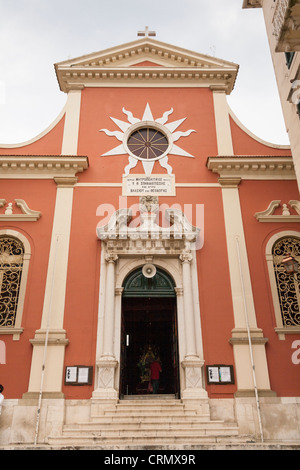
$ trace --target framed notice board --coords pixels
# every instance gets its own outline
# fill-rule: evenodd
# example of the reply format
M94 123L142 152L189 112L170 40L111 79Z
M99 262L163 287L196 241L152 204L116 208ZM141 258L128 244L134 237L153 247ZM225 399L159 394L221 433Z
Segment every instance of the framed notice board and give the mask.
M77 366L66 366L65 375L65 385L90 385L92 384L93 372L93 367L91 366L75 365Z
M223 365L220 364L216 365L210 365L206 366L207 374L207 383L210 384L217 384L221 385L228 384L234 384L234 377L233 366L231 365Z

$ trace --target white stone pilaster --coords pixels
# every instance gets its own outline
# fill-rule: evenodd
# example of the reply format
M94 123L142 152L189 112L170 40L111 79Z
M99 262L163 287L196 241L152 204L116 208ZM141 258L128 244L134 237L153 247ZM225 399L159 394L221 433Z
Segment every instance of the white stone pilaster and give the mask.
M192 260L192 254L184 254L179 256L182 262L183 292L184 314L186 345L185 359L190 359L197 358L196 346L195 331L193 301L192 285L191 274L191 268L190 264Z
M69 90L66 107L65 121L63 138L61 155L77 155L78 138L79 126L80 115L81 97L81 90Z
M215 116L216 132L217 136L218 154L221 155L231 156L234 154L230 124L228 104L227 101L225 90L219 89L213 89L213 97Z
M35 393L39 392L41 384L42 369L45 366L43 384L43 393L50 393L55 396L60 396L62 385L64 357L65 347L68 343L65 330L63 329L68 261L70 234L73 200L73 188L78 178L70 177L72 178L55 178L57 185L57 191L49 258L45 292L41 323L41 328L35 332L35 337L31 342L33 346L33 353L29 384L28 393ZM45 347L47 350L45 365L43 365Z
M207 399L207 392L203 389L202 373L202 369L204 362L197 353L195 327L195 319L194 304L192 288L191 265L192 257L192 253L184 253L179 257L182 262L182 274L183 296L184 318L186 350L184 360L180 363L184 370L185 382L182 397L183 400L190 400Z
M117 368L118 362L115 357L114 350L115 326L115 263L119 257L112 254L107 254L105 259L107 264L106 269L105 299L104 316L103 347L101 357L96 361L97 369L97 387L93 393L93 399L109 400L113 401L117 399L117 391L115 387L115 369Z
M254 393L254 386L253 369L251 361L251 353L254 359L254 364L257 388L267 394L270 392L270 384L267 363L265 347L266 340L263 336L262 330L257 327L257 323L246 244L241 211L238 186L240 182L240 178L220 178L219 181L222 187L222 191L226 236L228 258L230 277L235 328L232 331L232 337L230 341L233 346L238 389L237 394L243 395L250 395Z

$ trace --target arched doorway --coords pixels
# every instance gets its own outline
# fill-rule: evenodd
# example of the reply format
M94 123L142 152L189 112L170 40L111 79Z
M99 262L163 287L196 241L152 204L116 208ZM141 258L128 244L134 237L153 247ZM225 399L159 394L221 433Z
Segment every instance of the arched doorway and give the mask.
M171 277L160 268L156 268L156 273L154 277L148 278L144 276L141 267L128 275L123 284L122 308L121 347L120 397L131 395L146 395L149 381L149 364L152 358L159 359L162 365L162 371L158 394L171 394L179 397L178 335L177 330L177 317L175 285Z

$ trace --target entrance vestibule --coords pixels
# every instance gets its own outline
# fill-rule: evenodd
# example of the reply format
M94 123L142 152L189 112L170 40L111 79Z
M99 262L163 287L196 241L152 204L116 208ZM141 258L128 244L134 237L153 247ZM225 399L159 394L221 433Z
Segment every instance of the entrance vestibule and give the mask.
M171 394L179 398L179 372L177 318L176 298L173 281L165 271L158 269L153 277L148 278L143 275L141 267L129 275L123 283L124 288L122 302L121 348L120 397L131 395L148 395L149 367L152 360L156 359L161 363L162 369L158 394Z

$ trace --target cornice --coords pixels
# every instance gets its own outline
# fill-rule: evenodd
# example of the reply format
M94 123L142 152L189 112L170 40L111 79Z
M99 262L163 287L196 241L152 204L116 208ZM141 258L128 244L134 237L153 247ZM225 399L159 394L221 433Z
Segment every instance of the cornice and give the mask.
M58 177L75 177L76 174L82 172L87 169L89 165L87 156L48 155L0 155L0 179L14 178L23 179L46 179Z
M260 180L264 179L275 180L281 179L288 180L294 180L296 179L292 157L280 156L219 156L217 157L209 157L207 161L207 168L213 172L218 174L222 177L238 178L251 180L255 179Z
M221 71L220 69L206 68L200 70L196 67L182 68L143 67L129 67L120 69L116 68L90 68L87 70L84 68L76 67L71 70L68 68L61 68L59 72L59 82L62 91L67 92L73 89L81 89L85 87L105 87L110 86L114 87L118 86L133 87L166 86L205 87L216 86L223 89L229 95L234 87L236 70L227 70Z
M183 64L189 66L201 66L214 64L220 66L237 66L235 63L180 47L163 42L148 37L119 45L103 50L95 52L55 64L55 68L61 65L75 66L80 64L85 66L106 65L121 63L130 60L144 60L144 56L151 57L152 61L156 56L156 60L171 61L178 64Z
M178 86L216 86L225 90L227 94L230 94L234 86L238 70L237 64L163 43L153 39L147 38L74 59L55 64L55 70L61 90L65 92L75 88L113 86L133 87ZM145 61L153 62L151 66L140 66Z

